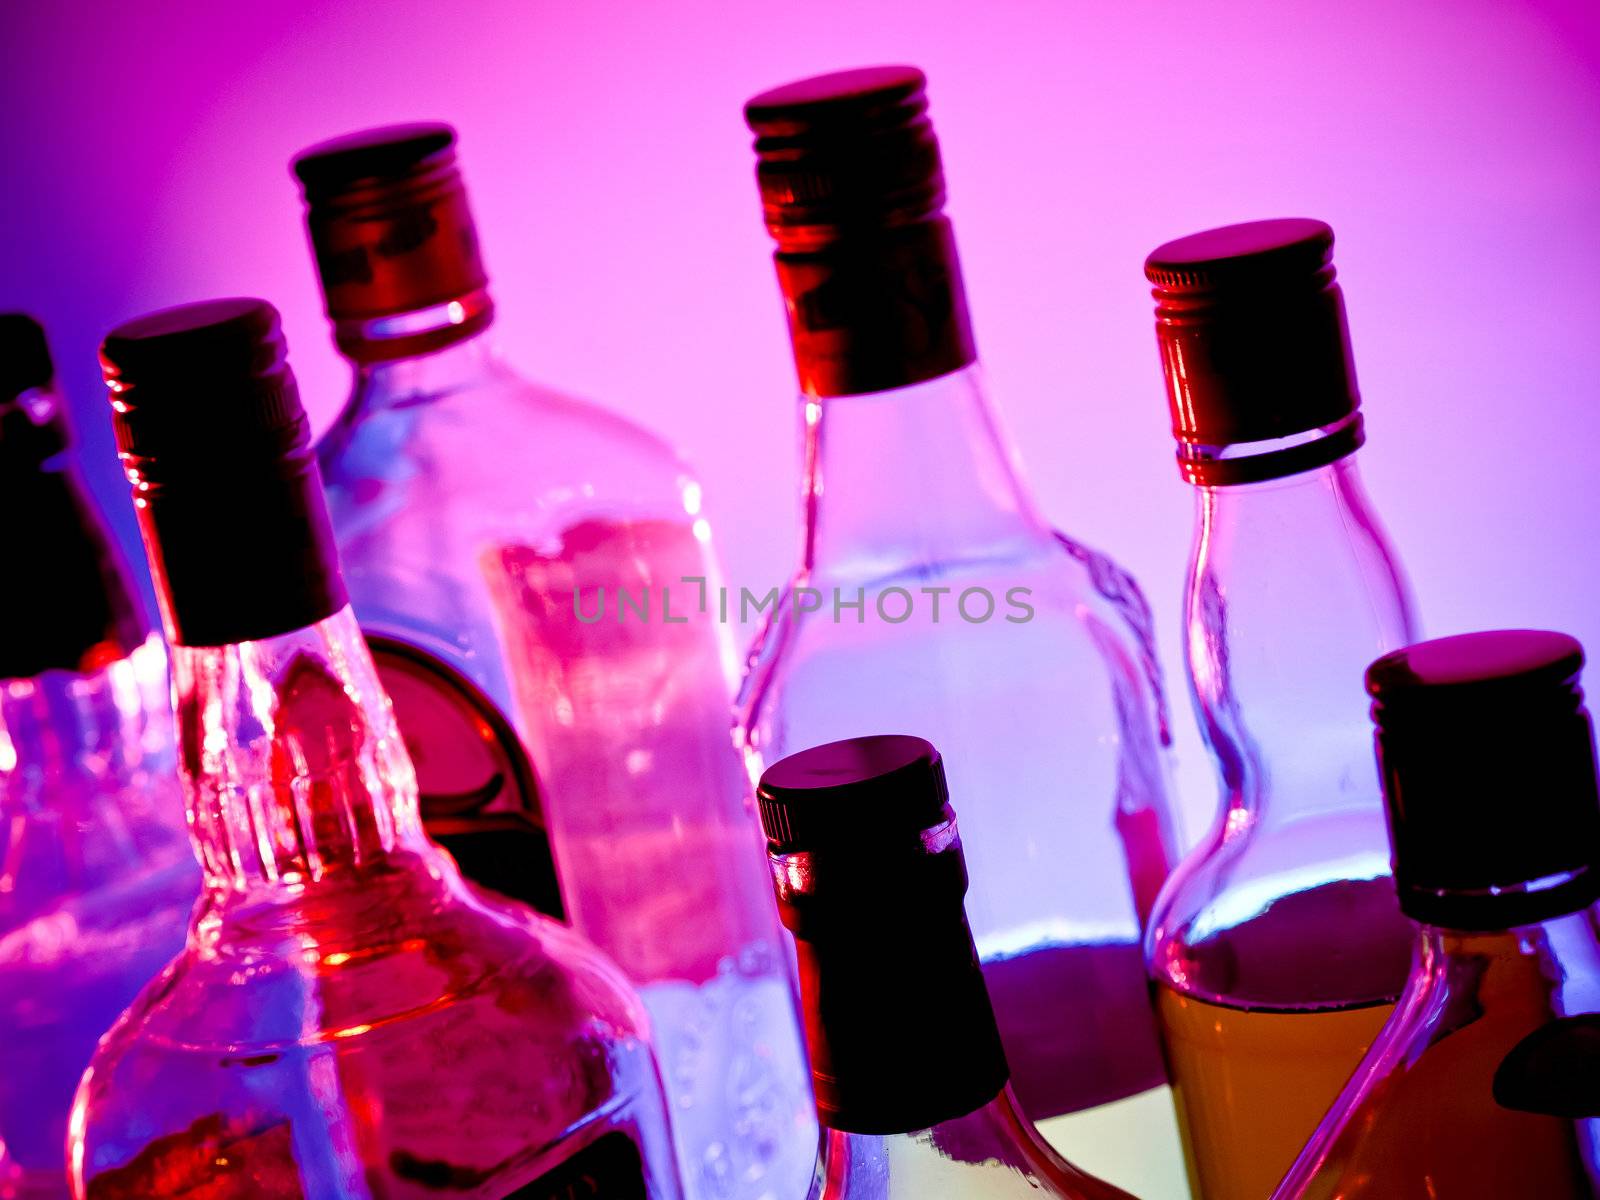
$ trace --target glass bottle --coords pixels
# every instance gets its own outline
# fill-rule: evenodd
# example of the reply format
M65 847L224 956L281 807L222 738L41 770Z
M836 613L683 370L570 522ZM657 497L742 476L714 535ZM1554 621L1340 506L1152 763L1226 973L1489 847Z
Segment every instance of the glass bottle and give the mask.
M1126 1200L1128 1194L1086 1174L1058 1156L1020 1109L1008 1082L1007 1060L963 905L969 876L940 756L929 742L903 734L858 737L801 751L769 766L759 782L758 796L780 910L795 939L818 1115L824 1128L811 1200L955 1200L1046 1195L1080 1200Z
M1446 638L1409 647L1373 663L1367 677L1392 839L1394 873L1401 909L1418 924L1412 974L1394 1014L1276 1193L1276 1200L1505 1200L1593 1200L1600 1195L1600 918L1600 800L1592 726L1579 687L1583 648L1565 634L1503 630Z
M1157 299L1157 325L1183 474L1196 488L1198 522L1185 591L1185 647L1195 711L1219 772L1222 804L1215 826L1174 873L1159 897L1148 938L1150 963L1194 1194L1202 1200L1258 1200L1269 1192L1376 1034L1404 984L1411 928L1396 909L1360 691L1361 670L1375 656L1413 640L1416 624L1403 572L1360 482L1354 455L1364 438L1340 288L1334 280L1331 228L1312 220L1282 220L1227 227L1174 241L1153 252L1145 266Z
M184 949L101 1042L74 1101L69 1154L77 1200L188 1198L567 1200L586 1179L604 1196L672 1200L680 1197L662 1093L639 1001L615 966L565 926L471 886L421 829L415 775L345 594L313 456L275 311L262 301L233 299L166 310L119 326L102 346L118 438L172 646L180 767L205 888Z
M0 321L0 557L16 574L0 587L0 1196L8 1200L62 1200L68 1193L64 1145L73 1092L97 1042L137 992L179 950L199 878L187 848L174 762L164 649L148 627L121 557L81 478L42 327L24 314L3 314Z
M706 1200L751 1200L792 1195L803 1184L814 1136L789 967L755 847L760 843L730 728L731 634L703 602L719 579L699 486L678 457L657 437L603 410L523 381L492 350L492 305L448 125L417 125L361 132L305 151L294 164L307 198L309 230L338 344L355 368L354 392L318 449L351 596L422 778L424 818L475 879L551 909L556 889L535 823L547 825L570 922L627 971L652 1013L687 1188Z
M755 140L765 220L773 238L801 387L804 529L800 563L786 591L770 599L738 702L740 733L751 771L803 747L892 728L920 730L949 752L953 785L967 798L964 839L976 882L967 907L1022 1105L1066 1155L1134 1191L1170 1195L1183 1175L1140 953L1141 924L1176 852L1164 750L1168 737L1148 608L1135 582L1109 559L1055 531L1038 510L979 374L921 71L887 66L805 80L756 97L745 109Z

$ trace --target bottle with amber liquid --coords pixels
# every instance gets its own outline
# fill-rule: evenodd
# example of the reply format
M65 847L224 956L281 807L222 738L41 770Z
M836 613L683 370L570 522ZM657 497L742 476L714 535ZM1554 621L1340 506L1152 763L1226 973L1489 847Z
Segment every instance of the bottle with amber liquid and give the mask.
M274 309L260 300L191 305L138 318L111 332L102 348L117 437L171 642L180 772L204 884L185 947L101 1041L74 1100L67 1155L77 1200L445 1200L562 1200L585 1195L681 1200L663 1096L639 999L614 965L569 928L473 887L422 830L415 774L344 589L310 440Z
M1132 1200L1127 1193L1088 1175L1057 1155L1021 1109L1010 1087L1007 1060L964 908L968 879L963 846L939 754L929 742L908 735L857 737L804 750L770 766L760 779L758 797L780 911L795 939L817 1110L823 1131L810 1200L992 1200L1055 1197L1064 1200Z
M1377 661L1368 673L1400 906L1418 925L1412 975L1393 1016L1274 1196L1277 1200L1585 1200L1600 1198L1600 821L1593 731L1578 682L1584 655L1576 640L1554 632L1506 631L1463 635L1415 645Z
M1185 591L1186 665L1197 716L1220 776L1222 807L1213 829L1178 867L1155 906L1146 947L1192 1182L1198 1200L1262 1200L1281 1176L1381 1027L1407 978L1412 928L1396 907L1361 687L1362 670L1374 657L1415 640L1416 621L1400 565L1360 482L1355 455L1364 438L1342 295L1332 264L1333 231L1317 220L1276 220L1210 230L1163 245L1147 261L1181 471L1195 489L1198 521Z
M1138 1193L1182 1188L1182 1161L1140 953L1143 922L1177 854L1167 781L1167 726L1149 608L1136 581L1109 556L1061 532L1040 509L981 374L923 72L889 65L808 78L756 96L744 111L755 138L757 181L794 349L803 455L800 553L788 589L772 593L738 702L739 734L752 770L806 747L888 729L917 729L949 753L952 783L965 798L964 833L974 881L967 908L1020 1101L1066 1156Z

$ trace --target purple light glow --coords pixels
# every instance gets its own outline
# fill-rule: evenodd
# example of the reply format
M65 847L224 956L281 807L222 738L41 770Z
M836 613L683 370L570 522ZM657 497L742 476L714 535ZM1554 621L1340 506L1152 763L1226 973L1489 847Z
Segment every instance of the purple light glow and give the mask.
M132 4L10 5L1 21L8 202L0 230L0 305L32 310L48 324L99 494L130 539L133 525L110 454L93 348L107 327L135 312L212 295L263 294L281 308L309 409L323 425L347 387L321 313L288 157L304 145L363 125L436 117L455 123L499 310L500 339L528 374L608 402L670 434L700 467L732 582L766 590L792 561L795 487L793 378L739 105L760 88L821 69L880 61L912 61L927 69L981 352L1047 507L1076 532L1108 546L1143 579L1159 611L1169 680L1177 680L1180 583L1190 526L1190 497L1173 466L1142 258L1159 241L1212 224L1293 213L1333 223L1371 437L1364 469L1415 579L1428 632L1502 626L1558 627L1600 646L1600 509L1592 494L1600 409L1593 401L1589 273L1600 258L1600 11L1580 0L1537 3L1149 4L1110 11L1038 3L905 5L817 0L800 20L780 6L737 13L703 0L610 6L280 3L254 12L143 0ZM1190 721L1180 720L1189 806L1209 813L1211 785Z

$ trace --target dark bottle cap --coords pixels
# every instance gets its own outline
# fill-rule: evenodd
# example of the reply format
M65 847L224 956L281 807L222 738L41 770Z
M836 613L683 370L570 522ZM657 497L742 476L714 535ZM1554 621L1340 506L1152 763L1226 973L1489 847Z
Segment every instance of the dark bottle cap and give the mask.
M800 80L759 94L745 105L745 119L756 137L757 175L767 226L781 244L833 239L852 227L879 228L935 215L944 207L945 189L938 142L927 114L926 77L912 66L880 66L837 72Z
M26 470L65 450L71 443L70 425L53 387L54 369L44 330L34 318L20 313L0 314L0 472Z
M951 228L943 213L945 187L938 143L928 116L924 73L911 66L884 66L839 72L801 80L760 94L747 103L744 117L756 136L757 176L766 226L778 245L777 266L786 300L802 389L813 395L829 396L884 391L937 377L971 364L976 352Z
M306 149L292 161L307 205L307 226L339 348L358 361L375 361L419 354L456 342L487 327L494 317L475 229L456 159L454 130L444 123L419 123L378 128L345 135ZM431 320L426 310L445 308Z
M1278 219L1221 227L1165 243L1146 258L1145 274L1154 287L1157 330L1181 471L1193 483L1209 486L1256 482L1297 473L1333 462L1361 446L1363 431L1343 298L1332 263L1333 231L1326 223L1307 219Z
M939 754L920 738L888 734L830 743L785 758L766 770L758 788L759 808L772 859L780 913L796 940L806 1030L819 1117L826 1126L851 1132L883 1134L919 1130L977 1110L998 1095L1010 1075L963 905L968 879Z
M183 645L214 646L267 638L310 625L343 608L346 598L310 438L310 429L287 358L277 310L263 300L229 299L179 306L132 320L112 330L101 346L102 367L111 395L114 428L172 642Z
M873 853L882 839L902 835L915 836L952 818L942 762L935 748L923 739L905 735L877 735L831 743L789 756L772 765L762 776L757 794L760 817L771 853L860 848Z
M16 576L0 587L0 678L28 678L49 670L91 672L127 655L146 639L147 627L123 561L70 456L63 456L72 441L66 413L54 388L53 368L43 328L23 313L0 316L0 510L7 514L0 524L0 557L14 568Z
M1600 800L1592 728L1577 679L1584 661L1581 644L1562 633L1499 630L1422 642L1379 659L1367 671L1380 770L1388 809L1395 875L1402 909L1416 921L1462 929L1510 928L1580 909L1600 898Z

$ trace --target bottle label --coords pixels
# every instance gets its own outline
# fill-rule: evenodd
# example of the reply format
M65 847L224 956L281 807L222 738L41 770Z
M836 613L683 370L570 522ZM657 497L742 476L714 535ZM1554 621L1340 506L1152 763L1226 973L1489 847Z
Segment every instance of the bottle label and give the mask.
M393 703L397 722L418 777L422 817L429 834L455 856L464 874L481 885L510 896L556 917L564 915L558 882L542 814L534 769L517 733L483 690L457 669L425 650L394 636L370 633L366 637L381 679Z
M613 1131L593 1142L554 1169L505 1196L502 1200L649 1200L641 1153L633 1139L623 1132Z

